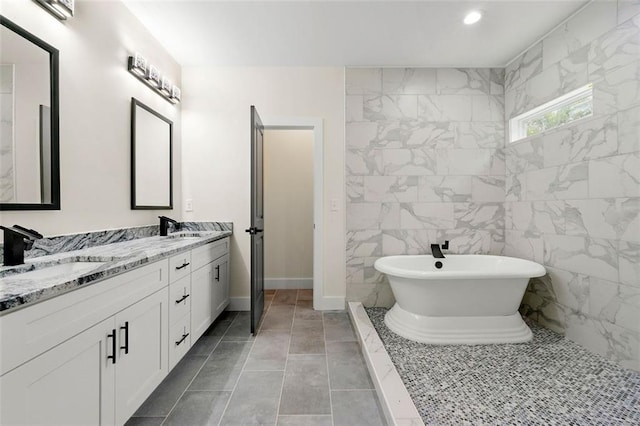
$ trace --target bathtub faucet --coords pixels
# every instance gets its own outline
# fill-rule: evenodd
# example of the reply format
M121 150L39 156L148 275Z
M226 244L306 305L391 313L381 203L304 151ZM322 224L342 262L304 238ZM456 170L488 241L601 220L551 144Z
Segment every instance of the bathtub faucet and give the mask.
M447 240L446 239L445 243L440 246L439 244L430 244L431 248L432 254L434 258L445 258L444 254L443 254L441 249L447 250L449 247L449 241Z

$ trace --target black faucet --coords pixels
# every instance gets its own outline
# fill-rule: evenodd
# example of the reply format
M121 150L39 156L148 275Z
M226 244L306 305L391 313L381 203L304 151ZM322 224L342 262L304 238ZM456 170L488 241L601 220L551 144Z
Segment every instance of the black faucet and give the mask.
M11 227L6 227L0 225L0 227L4 232L3 261L4 266L12 266L19 265L24 263L24 251L30 249L36 239L44 238L43 236L35 230L22 227L18 225L14 225Z
M176 230L180 230L180 222L165 216L158 216L160 220L160 236L166 236L168 235L168 231L169 223L171 222Z
M446 239L445 243L440 246L439 244L432 244L430 245L433 257L436 258L441 258L441 259L445 258L444 254L443 254L441 249L447 250L449 247L449 241L447 240Z

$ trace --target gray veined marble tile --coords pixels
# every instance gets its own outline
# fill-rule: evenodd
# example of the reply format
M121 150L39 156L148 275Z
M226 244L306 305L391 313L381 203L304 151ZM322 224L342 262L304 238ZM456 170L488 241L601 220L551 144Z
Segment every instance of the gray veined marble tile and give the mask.
M619 281L623 284L640 288L640 243L624 241L619 241L618 244L619 268Z
M488 95L491 91L491 70L488 68L439 68L436 70L437 82L437 90L438 94L453 95L463 95L467 94L482 95Z
M436 168L436 157L433 150L421 149L387 149L383 151L383 166L384 174L389 175L400 175L404 176L419 175L431 175L435 174Z
M470 201L472 194L472 176L423 176L419 178L419 185L418 196L420 201L425 202L457 202Z
M398 203L349 203L347 206L347 229L352 230L381 229L390 229L397 228L400 223L400 212Z
M491 158L492 150L484 149L435 149L437 169L437 175L486 175L490 174L491 166Z
M470 95L418 95L418 117L428 121L444 122L451 121L471 121L472 112Z
M360 175L379 175L383 174L383 149L369 149L371 148L362 150L347 149L345 153L345 162L347 175L355 176Z
M385 256L407 254L430 254L430 245L437 242L438 230L384 230L382 237L382 255Z
M616 26L617 22L617 6L615 2L593 2L571 19L556 29L543 40L543 59L544 67L546 68L566 57L573 52L586 45L598 37Z
M490 162L488 174L494 176L504 177L506 173L506 154L503 148L489 150Z
M495 251L495 240L500 239L505 240L501 236L503 231L495 229L491 230L477 229L457 228L455 229L439 231L436 241L450 240L449 249L448 253L463 254L499 254ZM430 254L430 249L426 254Z
M529 291L526 291L519 311L526 317L551 330L563 334L566 328L566 317L565 312L566 308L560 305L553 300L541 297Z
M590 292L592 280L596 278L547 266L546 268L553 290L553 296L558 303L580 313L587 314L593 314L590 307L591 305L590 301L593 296Z
M640 15L635 17L617 26L591 43L589 46L588 58L589 62L589 75L591 82L604 77L607 73L615 70L637 60L640 56Z
M633 197L640 196L640 152L627 154L589 161L589 196L592 198L609 197Z
M374 122L351 122L346 124L346 144L347 148L358 149L363 149L369 147L376 138L377 137L378 125Z
M620 239L640 242L640 198L621 198L615 199L609 198L607 199L572 200L566 202L566 234L589 236L597 238Z
M615 115L585 119L570 124L555 132L551 132L543 138L544 166L548 167L614 155L618 152L618 142L617 119Z
M532 77L542 71L542 41L532 47L506 67L505 74L505 91L512 91L519 86L527 81Z
M453 203L400 203L400 229L450 229L454 227L453 212Z
M617 245L610 240L581 237L546 234L544 238L545 247L544 252L544 264L573 272L585 274L613 281L618 279L618 260Z
M616 325L638 332L640 332L640 288L618 284L619 283L604 280L599 278L591 278L589 287L590 295L589 301L590 315L597 319L604 320Z
M505 201L523 201L526 197L526 176L523 172L523 174L514 174L506 176L505 185Z
M368 96L364 96L364 119L371 121L411 120L417 119L418 113L418 104L416 95L385 95L376 97Z
M618 221L616 228L620 240L636 242L640 242L640 198L620 198L616 200L616 210L618 214Z
M406 136L403 140L403 146L409 148L444 148L454 146L455 134L455 128L458 123L444 122L430 122L422 120L407 123L409 126ZM401 122L401 126L405 124Z
M347 231L347 248L346 252L347 258L382 256L382 249L381 245L382 241L382 233L378 230L363 230L359 231Z
M364 282L364 258L349 258L346 262L346 282L348 286L351 283L360 283Z
M505 149L506 157L506 170L512 174L518 174L527 171L540 169L544 167L543 137L536 138L509 144Z
M455 148L471 149L476 148L502 148L505 144L505 128L503 120L493 122L465 122L455 123ZM436 146L440 148L446 148L446 146Z
M500 95L474 95L470 97L471 101L471 122L503 122L505 109L504 100L504 96Z
M491 229L500 230L504 230L504 218L505 216L504 203L496 202L479 202L477 203L453 203L454 209L455 229L482 229L486 230Z
M490 68L490 94L495 95L504 95L505 75L505 68Z
M618 150L619 154L640 151L640 106L639 106L623 111L618 112L617 116L618 126Z
M471 201L476 202L487 202L505 201L505 180L504 176L473 176L471 180Z
M384 68L382 71L382 81L383 93L388 94L418 95L419 94L436 94L436 70L432 68Z
M418 176L366 176L364 179L364 197L366 202L414 202L418 201Z
M388 283L383 283L381 284L351 284L347 286L346 293L346 297L348 301L359 301L366 307L385 307L390 308L395 302L391 289Z
M589 83L589 73L588 66L589 62L588 57L590 45L587 45L573 52L568 56L559 61L558 66L558 70L561 80L560 91L566 93L583 86Z
M378 68L347 68L345 71L346 91L347 95L374 95L382 93L382 69Z
M613 114L621 110L624 110L640 104L640 61L635 61L627 65L607 73L603 79L594 82L593 89L594 114L600 115L605 114Z
M590 168L587 162L575 163L562 166L549 168L527 172L526 177L526 200L573 199L587 198L588 194L588 184Z
M640 14L640 2L637 0L617 0L618 8L618 25L629 19L639 14Z
M346 176L346 190L347 202L352 203L364 202L364 176Z
M385 275L374 268L374 263L379 258L375 257L364 258L364 268L363 273L364 279L363 283L376 284L386 283L387 279Z
M524 232L507 230L505 233L505 242L504 255L509 256L527 259L540 263L543 262L544 243L541 237L533 237L527 236Z
M364 120L364 112L363 95L347 95L345 98L345 118L346 122L356 122Z

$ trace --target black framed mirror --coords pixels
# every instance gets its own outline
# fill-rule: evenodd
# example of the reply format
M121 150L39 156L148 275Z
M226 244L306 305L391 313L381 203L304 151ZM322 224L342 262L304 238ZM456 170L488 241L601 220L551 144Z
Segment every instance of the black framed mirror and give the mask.
M60 210L59 130L59 92L58 81L59 53L57 49L0 15L0 118L0 204L0 210Z
M131 106L131 209L173 209L173 166L172 155L173 133L173 122L136 99L132 97Z

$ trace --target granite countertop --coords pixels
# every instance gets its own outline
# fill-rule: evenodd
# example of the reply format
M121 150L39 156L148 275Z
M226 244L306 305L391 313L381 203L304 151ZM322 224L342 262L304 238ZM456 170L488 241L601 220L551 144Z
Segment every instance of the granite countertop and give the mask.
M96 246L62 253L43 256L25 260L25 264L11 267L0 266L0 315L59 295L69 291L89 285L178 253L184 252L231 235L233 231L227 230L169 234L167 237L155 236ZM47 278L35 277L31 271L40 271L53 266L60 268L60 273L48 274ZM82 264L80 268L61 268L56 265L70 264L76 262L92 262Z

